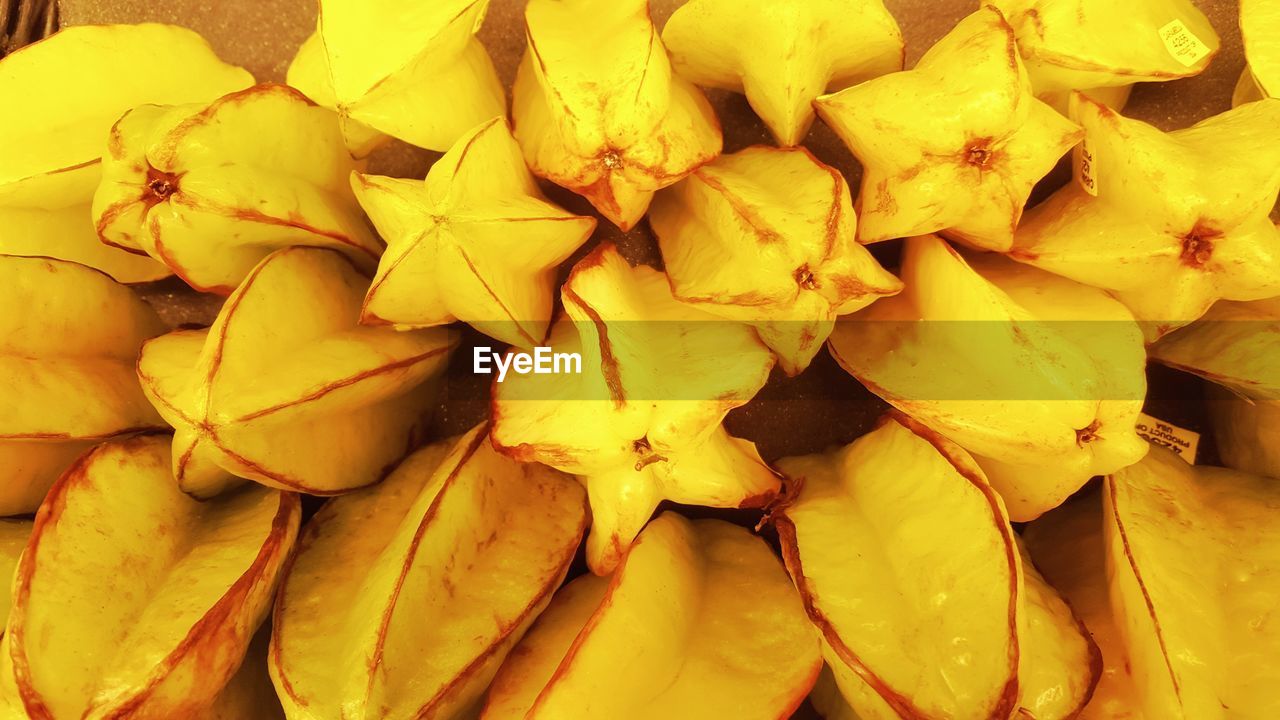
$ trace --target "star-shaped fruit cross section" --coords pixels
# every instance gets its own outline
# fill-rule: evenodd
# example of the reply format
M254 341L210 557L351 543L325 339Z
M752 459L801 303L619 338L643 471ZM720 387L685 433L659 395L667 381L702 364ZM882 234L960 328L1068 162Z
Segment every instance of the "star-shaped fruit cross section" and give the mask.
M1082 136L1079 128L1033 96L1029 80L1016 49L1013 30L998 11L988 6L968 16L926 53L914 69L877 78L815 101L818 113L840 136L864 166L859 206L859 240L865 243L937 232L979 248L1007 251L1032 188Z
M1018 233L1012 258L1111 292L1131 309L1151 340L1202 316L1217 299L1252 301L1280 295L1280 232L1268 217L1280 192L1280 149L1275 131L1280 125L1280 99L1260 100L1210 118L1188 129L1166 133L1077 94L1074 112L1087 132L1076 169L1076 180L1030 212Z
M586 198L606 218L626 232L642 219L656 190L673 184L721 152L722 134L711 105L693 83L673 72L667 52L651 19L648 0L529 0L525 12L528 46L513 83L512 120L526 160L533 172Z
M552 328L548 344L554 353L580 356L580 365L565 362L560 373L511 375L494 385L491 435L495 448L521 461L535 461L585 478L594 523L586 546L589 566L599 575L611 572L662 500L714 507L760 507L779 490L779 478L762 462L753 444L730 436L721 423L728 411L749 401L767 381L774 360L751 326L718 318L674 299L665 274L648 267L631 267L611 243L598 248L575 267L561 292L566 313Z
M402 328L438 326L460 319L497 340L524 347L538 346L545 337L554 300L555 268L589 237L597 224L593 218L572 215L544 199L503 118L495 118L468 132L433 166L424 181L354 174L351 181L358 200L388 244L362 309L362 324L391 324Z
M870 78L902 69L904 44L898 24L880 0L692 0L675 11L664 28L662 38L669 49L676 72L700 85L742 92L781 146L796 146L803 140L814 118L813 100L830 89L841 89Z
M808 150L755 146L734 154L721 156L676 185L659 193L649 215L675 296L714 315L751 324L778 357L782 369L792 377L805 369L830 335L837 316L852 313L883 297L900 292L903 283L877 263L873 255L854 240L856 224L849 186L837 169L822 164Z

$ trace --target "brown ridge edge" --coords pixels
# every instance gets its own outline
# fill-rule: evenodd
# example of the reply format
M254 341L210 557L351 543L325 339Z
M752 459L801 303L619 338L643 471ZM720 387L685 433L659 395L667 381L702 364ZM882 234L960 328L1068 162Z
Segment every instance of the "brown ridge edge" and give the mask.
M284 661L281 638L284 634L286 625L287 595L296 559L308 550L320 535L325 520L334 512L334 505L326 504L312 519L302 533L298 546L298 550L289 560L281 575L282 581L277 591L273 612L273 631L268 651L268 663L276 672L277 690L283 690L289 699L301 707L309 706L309 700L297 692L287 674ZM439 501L439 495L445 491L465 462L478 446L478 442L473 439L445 480L416 531L408 552L412 555L421 537L426 518L431 516ZM380 620L378 646L373 657L368 664L371 685L374 670L380 662L382 641L390 613L394 606L396 595L393 595ZM396 594L402 585L407 571L402 563L401 572L396 582ZM457 449L450 451L439 466L432 471L433 477ZM477 433L478 438L486 437L484 433Z
M933 447L962 476L982 492L1005 539L1006 556L1010 567L1010 601L1007 616L1011 621L1010 648L1010 674L995 704L987 717L994 720L1007 718L1016 710L1019 692L1018 672L1020 645L1016 626L1019 572L1017 554L1011 527L1001 511L1001 503L994 491L983 479L976 467L969 467L954 455L954 445L895 408L885 413L876 424L877 428L893 420ZM774 524L778 533L784 561L795 582L810 618L843 662L879 695L881 699L903 718L911 720L926 720L930 716L905 696L893 689L876 673L866 666L857 654L846 645L831 621L816 604L804 573L794 522L787 516L785 507L774 515Z
M15 678L24 707L34 720L53 720L53 715L31 682L30 666L25 651L25 633L22 628L35 570L35 559L46 527L57 523L67 503L67 497L74 484L84 480L90 467L99 456L113 450L126 451L146 436L138 436L113 444L96 446L78 458L56 482L37 513L28 545L21 558L16 579L10 632L11 654ZM301 504L297 494L279 492L280 502L269 533L253 562L191 630L175 649L158 664L145 685L135 695L103 717L115 720L130 716L144 703L164 678L164 672L170 670L190 652L193 646L219 629L236 604L244 601L252 587L261 577L267 564L282 550L293 519L300 518Z
M1176 696L1180 706L1182 702L1180 683L1171 663L1159 618L1133 553L1126 529L1117 509L1117 494L1114 474L1105 477L1106 498L1110 503L1112 516L1121 539L1126 560L1140 589L1157 637L1158 643Z
M582 496L582 513L573 542L567 544L557 564L558 570L529 601L509 626L504 628L501 636L491 643L465 667L453 681L429 700L415 715L415 720L426 720L432 716L432 711L444 698L464 681L472 676L492 658L516 629L525 624L536 608L556 592L561 585L576 554L578 546L586 532L591 516L589 504L584 490ZM487 431L480 434L480 438L488 438Z
M145 686L135 695L103 716L105 720L126 720L135 716L165 678L164 672L172 669L188 655L195 646L223 631L235 612L242 609L254 588L266 579L267 567L277 559L281 560L290 553L293 543L286 544L285 539L296 528L301 516L301 501L297 494L285 491L269 490L279 496L278 507L269 533L253 562L228 590L198 621L174 650L157 667ZM269 589L264 598L268 603L274 592ZM271 582L276 583L281 576L277 565L277 572ZM245 641L252 637L251 632L246 634Z

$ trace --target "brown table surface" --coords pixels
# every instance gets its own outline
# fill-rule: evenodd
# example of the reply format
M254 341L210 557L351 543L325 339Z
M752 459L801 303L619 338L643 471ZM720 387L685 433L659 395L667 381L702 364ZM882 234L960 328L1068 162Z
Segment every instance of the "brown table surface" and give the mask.
M250 69L260 81L282 81L292 55L314 27L317 4L308 0L59 0L63 25L160 21L187 26L205 35L222 58ZM732 433L755 441L765 459L817 451L832 445L846 443L865 432L887 406L839 368L824 351L804 374L788 379L777 373L754 401L730 414L727 424ZM1197 0L1222 38L1222 51L1206 71L1196 78L1137 87L1125 112L1167 130L1185 127L1229 108L1232 89L1244 65L1234 0ZM1148 411L1166 420L1204 433L1200 458L1212 462L1217 456L1204 418L1201 382L1190 376L1153 365ZM977 0L885 0L906 36L908 68L962 17L977 8ZM428 437L435 438L464 431L487 415L487 387L461 362L454 362L446 393L431 415ZM522 0L493 0L480 35L509 88L524 47ZM211 296L198 296L174 279L142 288L145 295L171 324L211 322L222 300ZM724 128L726 153L771 139L740 95L712 90L709 94ZM437 154L397 145L376 154L370 170L403 177L422 177ZM592 243L612 239L632 261L660 265L660 258L646 223L625 234L603 220ZM804 143L823 161L840 169L856 189L860 174L858 163L820 120ZM552 199L574 212L595 214L584 200L558 188L545 187ZM660 26L684 0L651 0L652 15ZM1037 198L1070 179L1065 164L1042 183ZM753 525L757 515L685 509L692 514L713 514ZM892 265L896 248L891 243L876 245L876 254ZM466 344L492 344L469 330L460 353L470 354ZM816 717L808 707L795 717Z

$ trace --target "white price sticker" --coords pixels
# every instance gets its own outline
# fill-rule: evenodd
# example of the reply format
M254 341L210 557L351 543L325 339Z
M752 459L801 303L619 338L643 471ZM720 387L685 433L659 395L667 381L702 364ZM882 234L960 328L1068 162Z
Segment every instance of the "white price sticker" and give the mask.
M1079 183L1088 194L1095 197L1098 195L1097 182L1097 170L1094 153L1089 144L1087 135L1077 150L1077 167L1076 176Z
M1149 442L1170 449L1189 464L1195 464L1200 437L1198 433L1168 423L1145 413L1140 413L1136 428L1137 434Z
M1159 34L1168 52L1178 61L1186 67L1191 67L1211 53L1211 49L1202 41L1180 20L1175 20L1160 28Z

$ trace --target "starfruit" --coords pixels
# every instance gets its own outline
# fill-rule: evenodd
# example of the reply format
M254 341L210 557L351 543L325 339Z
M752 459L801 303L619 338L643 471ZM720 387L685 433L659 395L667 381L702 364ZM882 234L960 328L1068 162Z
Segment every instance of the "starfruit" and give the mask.
M691 82L673 73L667 53L649 15L648 0L530 0L525 12L528 44L512 90L515 134L534 173L585 197L605 217L625 231L634 226L646 212L655 191L672 184L721 152L721 131L709 102Z
M1280 600L1280 486L1276 480L1220 468L1190 465L1167 449L1155 447L1142 462L1108 477L1104 495L1107 566L1113 612L1125 643L1144 717L1180 719L1270 718L1280 716L1280 697L1274 690L1280 682L1280 627L1270 621Z
M1280 232L1268 217L1280 191L1280 148L1274 141L1274 129L1280 122L1280 99L1251 103L1203 121L1190 128L1167 134L1078 95L1075 114L1088 133L1084 146L1078 153L1074 181L1029 212L1020 226L1012 258L1111 292L1131 309L1151 340L1200 317L1217 299L1254 300L1280 295Z
M52 257L79 262L103 270L122 283L159 279L170 273L162 264L101 244L94 231L90 204L101 174L101 162L111 125L127 111L141 104L206 102L254 83L247 71L221 62L199 34L171 25L144 24L70 27L0 59L0 96L9 100L0 109L0 228L0 253Z
M1033 186L1081 139L1079 128L1032 95L1031 85L1015 46L1013 30L997 10L986 7L966 17L924 55L912 70L887 75L817 99L817 112L831 126L864 166L858 206L858 237L864 243L936 232L984 249L1007 251Z
M374 268L383 246L366 224L348 184L355 165L344 148L334 113L314 105L297 91L282 85L260 85L222 97L209 105L143 106L130 111L113 126L107 152L103 159L103 179L93 199L93 216L103 242L152 255L197 290L228 295L259 261L276 249L297 244L339 249L363 267Z
M1069 718L1087 702L1095 680L1095 652L1069 608L1024 562L1002 502L972 458L959 447L904 416L889 415L871 433L829 454L786 458L777 463L796 491L774 514L786 564L823 639L823 653L841 695L859 718L1009 718L1016 712L1035 718ZM824 705L843 706L829 696Z
M1233 98L1233 106L1267 97L1280 97L1280 40L1280 9L1267 0L1240 0L1240 28L1247 64L1242 73Z
M1196 75L1203 71L1220 50L1220 39L1206 16L1189 0L1129 0L1121 5L1112 0L984 0L984 4L1000 9L1015 30L1018 48L1037 96L1066 113L1072 91L1078 90L1118 110L1124 106L1134 82L1162 82Z
M129 290L97 271L68 261L0 255L0 476L0 516L33 512L57 477L87 448L105 439L138 431L159 429L166 426L140 390L132 367L142 342L163 332L165 328L151 308Z
M279 569L292 548L301 516L298 496L253 485L204 504L184 495L170 476L167 437L143 436L101 445L80 459L57 483L37 515L30 542L18 565L6 638L17 695L31 718L190 718L208 709L239 666L256 628L267 614Z
M284 712L269 675L268 665L269 627L264 626L254 637L239 668L222 690L212 705L203 713L197 716L198 720L286 720Z
M830 666L824 665L823 669L819 676L809 697L810 703L824 720L861 720L841 693Z
M147 256L124 251L101 242L95 229L90 204L86 202L72 207L53 209L0 207L0 252L17 256L57 258L75 262L101 271L121 283L138 283L159 280L171 274L168 268Z
M907 240L902 272L906 287L901 295L878 302L836 326L828 347L841 365L881 398L973 453L1016 521L1027 521L1059 504L1093 476L1114 471L1140 459L1147 447L1134 430L1146 393L1143 333L1124 306L1099 290L985 253L965 258L934 235Z
M578 356L580 372L512 375L494 384L492 406L494 447L520 461L541 463L585 477L594 521L587 545L587 560L595 573L609 574L662 500L716 507L760 507L778 491L778 479L758 456L754 444L730 436L721 423L728 411L749 401L766 382L774 360L749 326L719 319L673 298L665 274L644 266L631 267L612 244L602 245L575 267L562 290L566 316L553 326L547 345L558 354Z
M573 215L548 202L538 189L503 118L494 118L468 132L432 168L424 182L358 174L352 177L352 190L389 245L362 307L361 323L409 328L442 325L460 319L502 342L531 347L540 344L548 330L554 298L556 268L589 238L596 225L594 218Z
M789 376L805 369L831 333L836 316L851 313L901 289L901 281L883 269L855 239L856 222L849 186L837 170L821 163L805 149L783 150L759 146L716 159L674 186L659 193L648 217L660 246L675 298L721 317L753 324Z
M0 519L0 624L7 620L12 600L10 579L12 578L21 554L27 543L33 523L24 520L8 519ZM3 625L0 625L0 634L3 634Z
M1137 720L1143 716L1138 706L1126 648L1118 633L1110 602L1103 530L1102 498L1100 492L1090 491L1058 507L1026 526L1023 536L1032 559L1049 583L1060 592L1083 623L1099 651L1100 669L1098 682L1089 703L1077 717L1081 720Z
M562 589L498 672L480 718L488 720L594 717L619 719L732 717L743 720L785 718L795 711L813 684L821 666L816 635L806 623L801 603L783 568L766 544L743 528L718 520L690 521L668 511L652 521L628 551L612 577L583 576Z
M1172 367L1198 375L1214 383L1209 389L1207 406L1219 455L1226 466L1246 472L1280 478L1280 364L1276 350L1280 345L1280 298L1251 302L1218 301L1199 321L1166 336L1151 347L1151 358Z
M753 110L762 118L777 142L784 147L800 144L814 120L813 100L827 92L843 89L877 76L903 69L904 41L898 25L881 0L693 0L675 9L661 33L677 73L699 85L744 93Z
M144 391L161 415L176 428L173 444L173 474L182 490L200 497L212 496L246 478L274 487L323 495L339 493L376 482L415 442L419 417L434 388L433 377L440 371L455 340L444 330L397 331L356 325L368 280L341 254L328 249L295 247L277 251L262 261L225 303L212 327L201 330L178 330L145 343L136 367Z
M320 0L318 30L303 44L288 71L287 81L320 104L337 111L348 146L357 157L368 153L388 135L424 148L443 152L475 125L505 111L505 95L489 55L475 35L483 21L489 0L445 0L409 5L392 0Z
M291 718L368 718L455 717L478 700L504 658L549 601L566 574L588 522L585 492L572 477L540 465L525 465L495 453L482 426L453 442L436 443L411 455L380 485L330 501L307 526L277 602L271 660L273 678ZM331 609L317 614L318 605Z

